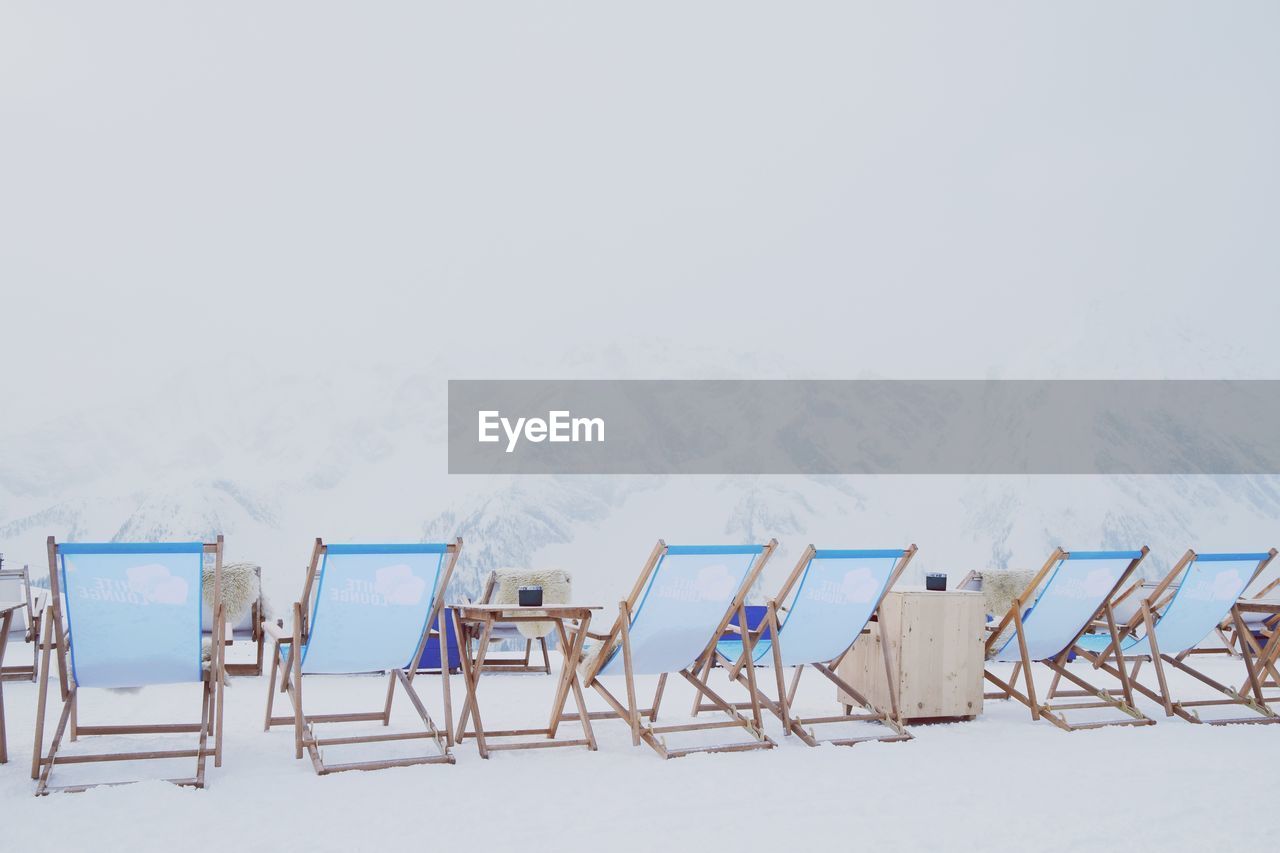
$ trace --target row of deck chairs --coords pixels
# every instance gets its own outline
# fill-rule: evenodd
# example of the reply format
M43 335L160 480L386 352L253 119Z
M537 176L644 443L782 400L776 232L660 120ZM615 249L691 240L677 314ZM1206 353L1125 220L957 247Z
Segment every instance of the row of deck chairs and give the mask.
M999 689L986 698L1016 699L1029 707L1033 719L1045 719L1066 730L1119 725L1150 725L1156 722L1136 708L1135 691L1162 705L1167 716L1214 724L1280 722L1280 716L1267 704L1280 699L1266 690L1280 685L1274 651L1263 657L1237 602L1277 555L1275 549L1262 553L1198 553L1189 550L1149 592L1136 574L1149 549L1136 551L1070 552L1056 549L1001 620L992 626L986 645L989 660L1015 664L1010 679L1004 679L987 669L986 678ZM1211 678L1192 665L1188 657L1226 622L1249 641L1241 643L1246 680L1237 688ZM1217 691L1219 698L1178 701L1169 688L1168 670L1176 670ZM1244 717L1202 718L1198 709L1215 706L1239 707L1248 712ZM1033 671L1037 662L1053 673L1046 692L1038 692ZM1133 613L1125 622L1116 617L1116 604L1137 598ZM1080 721L1078 712L1117 711L1121 716ZM1142 663L1149 661L1157 679L1154 684L1138 679ZM1071 660L1080 658L1087 667L1072 667Z
M622 720L636 745L644 743L664 758L707 752L766 749L777 745L766 733L762 715L776 715L786 732L813 746L824 741L816 727L849 722L873 723L882 730L868 737L831 737L824 742L909 741L894 694L889 644L882 644L891 706L878 708L836 674L839 666L917 550L825 550L808 547L754 627L744 605L778 543L743 546L674 546L658 541L608 631L593 634L576 673L608 706L586 716ZM222 543L58 544L49 538L52 602L43 627L42 670L32 767L38 793L86 788L50 784L55 766L77 762L195 757L195 774L172 782L201 787L206 759L222 760L223 620L214 612L215 636L207 654L201 654L200 571L206 557L213 561L215 591L221 579ZM264 728L291 727L296 759L307 755L319 774L425 763L454 763L450 678L441 678L442 725L434 720L414 686L427 643L437 639L442 673L449 669L442 620L446 592L463 543L400 545L330 545L316 539L300 599L292 605L291 626L263 625L274 644ZM1181 656L1234 612L1235 600L1276 554L1191 555L1141 609L1142 618L1118 624L1112 607L1148 551L1135 552L1055 552L986 640L990 659L1016 664L1010 680L987 672L1003 698L1013 698L1066 729L1095 726L1065 722L1071 707L1100 706L1123 711L1125 724L1151 724L1131 700L1135 688L1161 702L1169 713L1198 720L1191 702L1173 702L1160 673L1158 690L1137 686L1136 662L1146 648L1159 674L1165 664L1190 669ZM85 726L77 720L76 693L84 687L128 687L181 682L201 684L200 722ZM304 699L307 675L387 673L387 693L382 706L365 712L319 713ZM196 733L195 749L84 755L59 753L65 735ZM829 716L797 718L793 710L797 684L806 667L818 672L856 702ZM425 755L339 764L325 761L324 747L408 739L431 742ZM1278 721L1262 692L1275 664L1245 656L1252 691L1247 695L1202 677L1261 721ZM389 722L397 692L404 692L421 725L413 730L326 737L318 727ZM660 725L657 718L668 677L673 673L695 688L694 721ZM55 652L62 708L48 751L44 743L46 707ZM726 742L672 746L669 737L724 728L737 737ZM1074 655L1121 686L1097 688L1069 667ZM1040 662L1055 674L1044 704L1038 700L1032 670ZM717 664L741 696L725 697L710 684ZM637 698L637 676L657 676L655 694L646 704ZM1064 706L1060 679L1093 701ZM273 714L278 694L288 699L289 712ZM1161 610L1161 598L1176 584L1176 592ZM579 714L561 714L560 722L581 720ZM795 670L789 687L783 674Z

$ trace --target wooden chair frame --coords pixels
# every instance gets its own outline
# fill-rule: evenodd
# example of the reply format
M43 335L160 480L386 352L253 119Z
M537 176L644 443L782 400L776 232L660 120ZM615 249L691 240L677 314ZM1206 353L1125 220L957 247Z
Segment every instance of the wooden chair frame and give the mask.
M1034 682L1033 663L1029 655L1022 617L1024 607L1035 601L1037 589L1059 561L1070 559L1070 552L1056 548L1022 593L1014 599L1009 610L997 625L990 627L984 651L988 657L995 651L994 647L1009 624L1013 623L1021 659L1014 664L1013 674L1007 682L992 673L989 668L984 668L984 677L1000 689L983 695L989 699L1016 699L1028 707L1033 720L1045 718L1061 729L1069 731L1092 729L1118 725L1153 725L1155 721L1146 716L1135 707L1127 671L1122 668L1115 673L1121 684L1120 696L1096 688L1066 667L1079 639L1094 622L1104 621L1113 642L1118 642L1119 632L1112 607L1114 597L1134 573L1150 550L1144 545L1138 556L1131 561L1090 618L1058 655L1040 661L1054 673L1055 681L1060 677L1077 685L1092 701L1055 704L1039 702ZM1124 718L1075 723L1068 720L1066 714L1072 710L1113 708L1125 714ZM1026 694L1016 688L1020 675L1024 679Z
M21 569L0 569L0 579L19 579L23 585L27 628L24 640L32 646L32 664L0 665L0 681L15 681L19 680L35 682L39 666L39 649L40 627L42 617L41 596L38 592L33 595L28 566L24 565ZM5 638L7 642L9 626L5 625ZM0 664L4 659L4 654L0 652Z
M259 594L256 600L252 603L250 613L252 628L252 634L249 641L256 644L256 661L252 663L227 663L223 666L227 676L259 676L263 674L265 643L265 632L263 625L265 613L263 605L263 594L261 590L261 571L259 567ZM231 647L234 642L234 637L228 636L224 640L226 647Z
M633 745L648 744L661 758L668 759L700 753L730 752L772 748L777 744L764 734L760 705L754 699L758 691L752 690L751 717L744 717L737 708L697 678L696 674L714 654L716 643L734 614L742 611L746 596L777 547L777 539L772 539L755 559L703 651L685 668L677 672L729 719L723 721L686 723L663 726L655 725L669 672L660 674L653 699L648 708L640 708L637 703L629 634L631 615L657 566L669 547L662 539L657 542L627 598L619 602L619 615L607 633L587 635L604 643L607 650L618 644L623 659L626 703L613 695L598 679L599 671L612 655L607 651L601 653L583 673L582 682L601 695L612 710L588 713L589 719L621 719L630 726ZM750 741L704 747L668 748L663 735L670 733L707 730L719 728L742 728L753 737ZM579 714L560 715L560 721L578 721ZM754 685L754 671L750 670L747 679Z
M1167 717L1177 716L1189 722L1215 725L1280 723L1280 716L1268 706L1263 690L1266 673L1275 678L1274 668L1267 660L1259 658L1256 642L1243 643L1241 652L1248 678L1240 691L1209 677L1185 662L1194 649L1182 650L1174 656L1161 651L1157 629L1158 615L1172 599L1170 592L1198 555L1194 550L1188 550L1170 571L1140 603L1139 610L1100 654L1076 647L1076 653L1097 668L1119 679L1125 674L1131 687L1163 707ZM1165 665L1171 666L1223 694L1221 699L1174 701L1168 687ZM1202 719L1195 708L1240 705L1258 715L1244 718ZM1144 627L1151 655L1128 655L1117 652L1123 639L1137 635L1138 627ZM1239 635L1253 639L1237 606L1233 603L1228 618ZM1156 674L1157 687L1153 689L1137 679L1143 662L1150 662ZM1273 547L1254 570L1250 584L1267 568L1278 552ZM1050 689L1050 696L1084 695L1083 691L1056 691L1057 678Z
M460 653L466 653L471 657L471 667L482 666L487 669L519 673L540 673L550 674L551 670L548 647L545 636L537 639L541 651L542 665L531 664L531 655L534 639L526 638L523 658L498 657L490 656L488 648L476 648L476 655L470 655L470 649L463 651L460 647ZM490 572L480 596L473 604L490 605L496 586L496 572Z
M269 622L263 622L263 629L273 640L272 661L263 731L278 725L293 725L296 759L301 759L305 748L317 775L353 770L370 770L422 764L452 764L456 761L451 751L454 742L450 720L452 716L447 641L441 614L448 585L462 547L460 536L446 547L446 556L422 637L409 666L389 672L385 703L379 711L329 714L306 714L303 709L303 675L299 650L309 641L309 606L320 563L328 548L320 538L316 539L301 598L292 605L292 626L291 633ZM325 762L320 751L322 746L373 743L412 739L431 739L438 750L437 754L411 757L334 764ZM323 738L317 736L313 726L320 723L380 722L388 727L397 685L402 688L422 722L422 730L398 733ZM444 731L436 725L414 688L413 681L426 644L431 636L438 636L441 659ZM281 677L279 691L289 697L293 713L288 716L272 716L277 674ZM282 657L282 648L286 645L289 651Z
M835 659L808 664L861 706L863 713L854 714L852 705L845 704L843 714L808 718L796 717L792 711L804 665L797 666L789 688L785 685L780 639L783 622L778 616L789 608L782 603L792 601L798 592L797 583L818 551L810 543L774 598L767 600L765 617L758 629L745 631L743 655L735 662L718 653L714 656L732 680L749 689L753 689L743 670L756 668L749 664L748 647L754 647L767 631L771 642L772 667L776 680L777 701L760 688L756 700L782 722L785 735L794 734L810 747L825 743L847 746L869 741L894 742L911 740L912 736L902 725L891 649L888 642L881 642L891 706L888 711L877 707L860 692L837 674L838 665L854 646L857 636ZM860 737L820 739L811 726L844 722L875 722L889 728L890 734ZM871 614L876 614L885 596L894 586L917 551L917 546L912 543L898 560ZM713 662L709 659L701 669L700 678L705 683L710 677ZM701 702L701 697L695 697L694 714L714 708ZM745 608L738 613L739 626L747 625ZM727 630L743 634L741 627L729 625ZM738 709L750 707L750 703L734 703ZM864 627L859 636L871 633Z
M222 764L223 710L223 635L225 624L221 617L221 571L223 555L223 538L220 534L214 543L205 543L203 553L214 556L215 633L210 649L211 658L202 680L201 718L199 723L104 725L83 726L78 723L78 689L67 660L71 640L63 618L58 566L58 547L53 536L47 538L50 575L50 605L44 623L34 744L31 775L37 782L36 796L58 791L76 792L106 785L130 783L108 783L56 786L48 784L55 764L186 758L196 758L196 770L194 776L167 780L176 785L204 788L206 759L212 754L215 768ZM67 732L72 742L85 735L132 735L194 733L200 735L195 749L169 750L60 756L58 751ZM48 753L44 754L44 730L51 669L51 655L55 651L62 708Z
M1255 663L1255 669L1261 670L1256 679L1256 687L1261 689L1264 703L1280 703L1280 693L1266 694L1267 689L1280 688L1280 612L1280 606L1273 602L1266 602L1261 595L1237 603L1236 608L1241 615L1247 610L1257 611L1261 610L1269 614L1258 629L1248 629L1247 623L1240 635ZM1254 685L1252 678L1241 686L1237 692L1243 692ZM1255 630L1264 638L1264 644L1260 646L1254 634Z
M1192 654L1230 654L1235 657L1240 657L1242 653L1240 646L1241 636L1237 631L1233 619L1229 617L1217 627L1217 635L1224 645L1220 648L1193 649ZM1280 576L1270 582L1256 593L1250 596L1248 600L1258 601L1263 600L1280 588ZM1280 618L1273 618L1264 620L1262 629L1264 633L1273 632L1280 628ZM1256 641L1253 645L1253 651L1256 656L1259 650Z

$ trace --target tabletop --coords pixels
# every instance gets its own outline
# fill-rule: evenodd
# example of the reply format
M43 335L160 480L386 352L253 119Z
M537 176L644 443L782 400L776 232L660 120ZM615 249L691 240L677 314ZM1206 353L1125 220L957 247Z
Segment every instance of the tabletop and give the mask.
M580 619L588 616L591 612L603 609L601 605L546 605L535 607L525 607L517 605L483 604L450 605L462 620L469 621L535 621L551 619Z

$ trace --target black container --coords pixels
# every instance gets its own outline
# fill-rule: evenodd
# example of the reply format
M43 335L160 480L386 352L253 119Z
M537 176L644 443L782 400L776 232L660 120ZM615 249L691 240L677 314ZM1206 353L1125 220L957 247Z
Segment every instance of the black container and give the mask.
M518 602L521 607L538 607L542 606L543 600L543 591L541 586L527 586L525 587L520 587L518 591Z
M926 574L925 581L926 590L933 591L945 591L947 588L947 575L943 573L931 573Z

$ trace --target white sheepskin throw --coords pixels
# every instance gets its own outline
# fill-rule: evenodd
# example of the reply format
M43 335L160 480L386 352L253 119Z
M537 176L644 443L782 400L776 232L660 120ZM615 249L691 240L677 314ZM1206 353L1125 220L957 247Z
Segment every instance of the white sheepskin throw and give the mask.
M996 625L1007 614L1013 603L1014 598L1022 594L1036 574L1033 570L1000 570L984 569L981 573L981 588L987 613L991 615ZM992 646L992 650L999 650L1014 631L1014 624L1012 620L1001 636Z
M242 621L260 596L260 567L254 563L241 562L226 564L222 567L221 589L222 601L226 618L231 625L236 625ZM214 604L214 574L212 569L206 569L202 575L202 590L204 602L212 612Z
M544 569L540 570L505 568L495 570L495 583L492 599L493 604L518 604L518 589L523 586L540 586L543 591L543 604L570 604L572 596L572 581L569 572L556 569ZM530 639L537 639L545 636L555 629L554 622L521 622L516 625L521 634Z
M589 640L585 643L581 659L577 666L579 678L585 683L587 674L597 660L606 654L610 654L621 645L620 639L615 639L611 644L604 641Z

